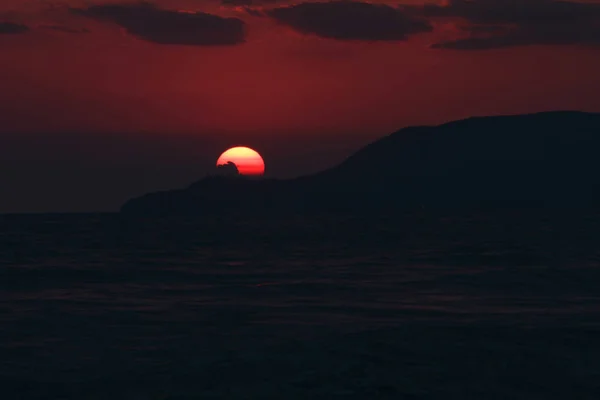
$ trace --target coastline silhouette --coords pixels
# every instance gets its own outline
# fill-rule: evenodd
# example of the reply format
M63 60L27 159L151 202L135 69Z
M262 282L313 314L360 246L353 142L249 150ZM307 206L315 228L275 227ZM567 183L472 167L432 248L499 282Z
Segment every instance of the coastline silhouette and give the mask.
M208 213L341 212L355 214L384 212L391 213L414 209L435 208L570 207L595 207L600 199L600 158L596 157L600 144L600 114L564 111L522 115L486 117L476 117L435 126L422 126L406 128L367 145L338 166L313 175L288 180L266 179L231 179L238 176L234 165L220 166L218 175L205 178L184 189L151 193L128 201L121 209L122 214L152 216L185 215L202 215Z

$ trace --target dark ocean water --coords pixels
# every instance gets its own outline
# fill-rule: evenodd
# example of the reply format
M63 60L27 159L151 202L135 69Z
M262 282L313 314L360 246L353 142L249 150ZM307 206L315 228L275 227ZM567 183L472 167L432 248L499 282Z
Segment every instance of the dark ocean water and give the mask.
M600 215L577 213L557 216L535 211L516 211L493 215L413 215L385 218L301 217L142 221L125 220L116 215L0 215L0 399L558 399L600 399Z

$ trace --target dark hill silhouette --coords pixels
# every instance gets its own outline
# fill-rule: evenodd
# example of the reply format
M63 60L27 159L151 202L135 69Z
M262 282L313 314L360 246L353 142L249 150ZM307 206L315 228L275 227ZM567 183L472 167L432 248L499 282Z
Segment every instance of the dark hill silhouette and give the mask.
M338 166L314 175L288 180L253 180L219 177L206 178L183 190L155 193L131 200L123 206L122 212L145 215L196 214L223 212L260 212L295 211L386 212L425 207L576 207L597 205L600 198L600 156L600 114L564 111L512 116L480 117L457 121L438 126L425 126L405 128L366 146Z
M240 176L239 171L235 163L228 161L227 163L223 164L217 165L217 174L221 176Z

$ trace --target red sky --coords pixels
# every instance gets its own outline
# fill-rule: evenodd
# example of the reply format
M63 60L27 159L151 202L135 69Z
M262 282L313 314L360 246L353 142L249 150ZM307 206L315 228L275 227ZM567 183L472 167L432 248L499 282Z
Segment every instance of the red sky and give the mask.
M183 186L204 175L227 145L248 145L262 153L270 176L290 176L312 172L336 163L367 142L408 125L440 123L473 115L507 114L564 109L600 111L600 2L567 2L544 0L448 0L425 7L422 1L362 3L308 3L284 1L214 0L156 0L152 5L119 1L51 0L0 0L0 183L0 191L11 194L0 200L0 212L112 210L128 197L152 190Z

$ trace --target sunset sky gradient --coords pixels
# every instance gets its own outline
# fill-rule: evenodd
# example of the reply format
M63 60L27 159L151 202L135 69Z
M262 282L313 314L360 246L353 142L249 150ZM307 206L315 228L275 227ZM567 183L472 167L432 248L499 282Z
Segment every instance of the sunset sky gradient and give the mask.
M247 144L269 159L269 175L285 177L312 172L335 164L365 143L410 124L434 124L475 115L494 115L565 109L600 112L600 1L502 0L335 2L328 3L269 0L157 0L152 3L80 0L0 0L0 178L2 194L0 212L114 210L128 197L148 191L183 186L203 176L221 152L235 143Z

